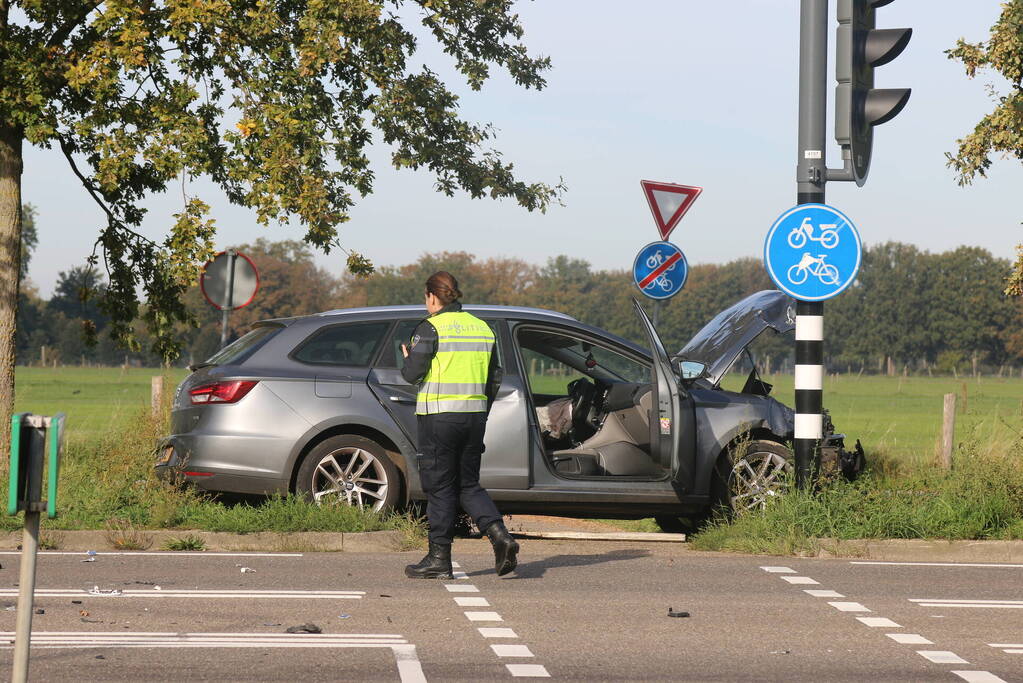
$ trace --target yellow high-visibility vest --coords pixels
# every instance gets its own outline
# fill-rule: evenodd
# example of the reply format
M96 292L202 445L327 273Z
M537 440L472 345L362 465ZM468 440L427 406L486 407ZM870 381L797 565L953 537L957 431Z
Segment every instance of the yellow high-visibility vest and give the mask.
M487 323L468 313L459 311L442 313L429 318L428 322L434 326L438 334L438 346L427 374L417 394L416 414L433 414L451 412L485 412L487 408L486 385L491 357L495 344L495 335Z

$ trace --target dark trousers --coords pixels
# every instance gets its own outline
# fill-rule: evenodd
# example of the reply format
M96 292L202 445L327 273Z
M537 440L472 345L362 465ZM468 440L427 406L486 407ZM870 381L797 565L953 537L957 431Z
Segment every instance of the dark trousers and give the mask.
M418 466L421 484L427 498L427 514L430 542L449 546L453 540L458 504L470 516L481 530L502 518L490 496L479 484L480 468L487 414L479 413L445 413L417 416L419 445Z

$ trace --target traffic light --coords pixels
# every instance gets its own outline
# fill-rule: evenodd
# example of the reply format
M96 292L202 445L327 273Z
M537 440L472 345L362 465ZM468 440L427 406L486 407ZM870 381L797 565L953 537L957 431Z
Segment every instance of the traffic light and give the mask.
M890 62L901 54L911 38L912 28L875 29L876 8L889 4L893 0L838 0L836 54L835 137L843 149L843 156L851 161L853 178L860 187L864 184L869 170L874 126L887 122L899 114L906 105L911 92L909 88L889 89L874 89L874 69Z

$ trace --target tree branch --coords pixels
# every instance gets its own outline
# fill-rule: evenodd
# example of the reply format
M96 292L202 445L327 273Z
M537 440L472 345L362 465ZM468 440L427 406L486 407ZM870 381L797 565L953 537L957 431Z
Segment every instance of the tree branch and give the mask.
M86 4L79 15L73 17L59 27L47 42L47 47L55 47L63 45L73 30L83 23L91 12L102 4L102 0L96 0ZM4 6L8 0L0 0Z

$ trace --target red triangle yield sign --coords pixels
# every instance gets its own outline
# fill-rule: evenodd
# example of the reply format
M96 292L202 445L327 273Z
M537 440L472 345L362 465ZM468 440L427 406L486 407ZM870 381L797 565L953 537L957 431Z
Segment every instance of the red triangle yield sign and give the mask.
M656 225L663 241L667 240L670 234L695 200L702 191L701 187L690 186L641 180L641 184Z

